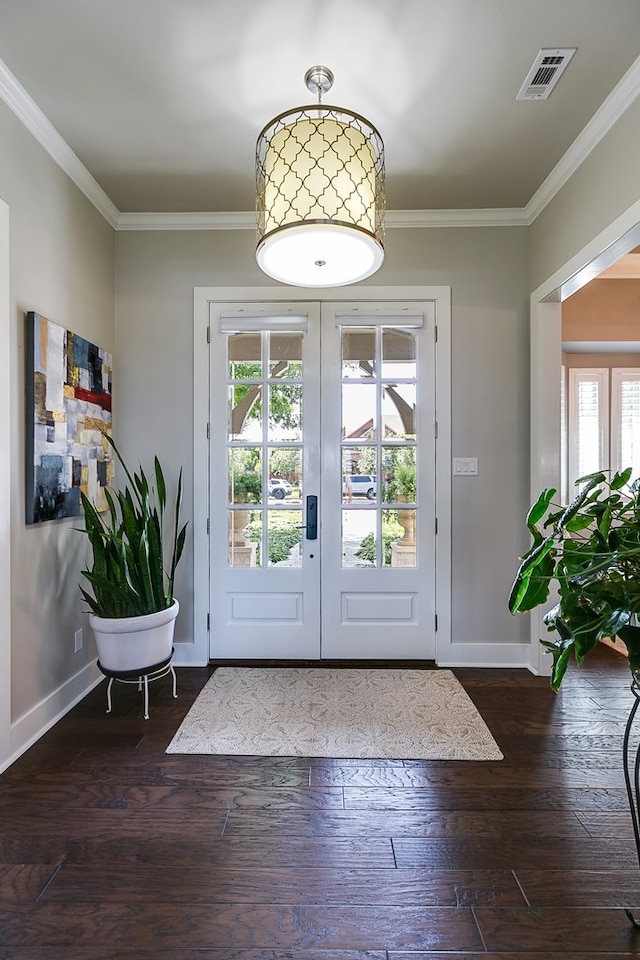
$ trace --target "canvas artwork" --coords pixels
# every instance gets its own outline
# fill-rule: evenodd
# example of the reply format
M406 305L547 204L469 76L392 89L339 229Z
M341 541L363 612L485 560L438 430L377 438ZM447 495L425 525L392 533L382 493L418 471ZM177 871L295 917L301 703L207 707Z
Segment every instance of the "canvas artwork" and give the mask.
M80 491L84 492L99 509L107 509L104 490L112 481L113 463L104 433L111 434L112 368L111 354L36 312L29 312L26 319L27 393L26 482L26 522L33 523L75 516L81 513Z

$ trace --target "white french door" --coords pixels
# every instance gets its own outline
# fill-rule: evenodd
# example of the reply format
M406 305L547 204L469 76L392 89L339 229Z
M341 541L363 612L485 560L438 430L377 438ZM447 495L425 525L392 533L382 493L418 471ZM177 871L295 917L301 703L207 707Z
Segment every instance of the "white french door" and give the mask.
M212 305L210 321L210 655L212 659L434 659L435 650L435 304L283 303Z

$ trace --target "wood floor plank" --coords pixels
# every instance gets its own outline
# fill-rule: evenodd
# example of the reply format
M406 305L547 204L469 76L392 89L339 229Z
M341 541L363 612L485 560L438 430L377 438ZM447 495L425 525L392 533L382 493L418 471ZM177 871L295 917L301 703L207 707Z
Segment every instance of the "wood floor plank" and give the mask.
M623 840L536 837L534 842L529 838L506 837L499 843L482 839L397 838L393 842L398 867L415 868L422 864L441 867L452 866L459 868L473 869L482 866L491 869L520 869L528 867L555 870L568 866L579 871L587 869L594 864L615 865L615 869L631 869L638 862L634 846Z
M228 943L243 949L273 949L430 950L477 950L482 944L472 910L467 908L415 907L396 907L385 910L378 907L348 906L278 906L223 904L204 912L196 905L181 904L177 907L165 902L159 905L151 904L145 908L145 947L191 949ZM59 904L45 904L28 911L8 910L0 904L0 937L13 945L38 946L51 957L50 948L60 949L78 942L105 944L110 943L116 957L120 946L136 942L140 935L140 912L136 904L106 904L97 912L92 905L66 904L63 925L59 922Z
M399 787L430 788L435 785L442 784L453 787L469 785L492 787L496 785L532 788L553 785L570 788L585 787L624 788L624 780L621 765L599 769L596 764L585 768L568 768L556 770L551 767L539 768L511 766L507 769L498 762L458 763L451 761L448 765L443 762L432 762L423 766L401 767L378 769L373 767L361 768L355 766L343 767L336 765L323 769L313 769L311 775L312 786L375 787Z
M336 868L307 866L303 868L252 867L240 868L228 864L200 863L196 866L177 866L172 868L169 888L165 873L157 870L153 864L127 864L127 869L109 862L102 865L99 874L92 865L78 865L65 862L41 897L42 902L92 902L97 906L104 902L135 902L140 906L149 902L162 903L212 904L217 903L356 905L469 907L479 905L522 905L526 903L513 871L409 870L402 869Z
M628 801L626 791L621 788L597 788L581 789L564 787L555 789L506 787L497 786L493 789L471 786L454 790L441 786L433 786L429 789L417 788L344 788L344 808L354 810L400 810L449 809L486 811L515 810L580 810L628 811Z
M387 950L345 950L305 949L285 950L202 947L187 949L183 946L168 949L155 947L119 945L116 957L112 947L91 943L90 960L388 960ZM62 953L54 953L49 946L46 956L48 960L87 960L87 945L65 945ZM2 954L2 960L44 960L41 947L17 946ZM448 960L454 960L464 955L447 953ZM465 953L467 957L478 956ZM487 960L487 955L483 953L482 957Z
M639 869L619 870L612 863L604 866L602 870L532 869L523 868L518 870L516 875L528 903L534 907L596 907L640 908L640 873Z
M304 872L305 864L322 863L329 867L349 867L355 860L363 869L372 868L392 869L396 866L391 840L378 838L300 838L284 836L274 840L238 841L209 837L201 830L199 837L168 837L163 834L75 840L67 840L66 861L72 864L151 864L169 869L187 866L199 857L212 864L219 863L230 870L268 863L271 869L289 868Z
M290 835L310 837L325 836L379 836L399 838L450 837L491 838L501 841L505 834L530 840L531 836L589 837L594 835L574 811L556 810L529 812L525 819L519 811L500 811L500 816L496 818L495 811L437 810L422 812L396 809L392 811L370 811L365 818L359 810L308 812L287 811L285 820L282 813L265 810L258 811L232 810L226 820L224 830L226 837L270 837L282 835L284 829ZM619 831L603 832L603 836L627 836ZM624 823L631 818L622 811L619 816Z
M571 908L561 909L547 908L538 910L518 908L489 908L479 907L474 911L488 952L534 950L560 953L564 950L578 952L586 960L594 953L608 953L619 959L629 956L637 957L640 950L640 931L634 931L623 911L604 908Z

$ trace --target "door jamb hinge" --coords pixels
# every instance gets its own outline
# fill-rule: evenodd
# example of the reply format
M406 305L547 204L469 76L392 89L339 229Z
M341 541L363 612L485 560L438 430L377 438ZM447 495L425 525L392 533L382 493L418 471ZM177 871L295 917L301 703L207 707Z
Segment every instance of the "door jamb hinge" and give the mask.
M207 631L211 630L210 629L210 614L208 611L207 616Z
M435 626L435 632L439 631L438 630L438 617L437 613L434 614Z
M207 518L207 535L211 534L210 533L210 518Z
M211 335L210 326L207 326L206 331L206 336L207 342L209 345L211 341L210 336Z

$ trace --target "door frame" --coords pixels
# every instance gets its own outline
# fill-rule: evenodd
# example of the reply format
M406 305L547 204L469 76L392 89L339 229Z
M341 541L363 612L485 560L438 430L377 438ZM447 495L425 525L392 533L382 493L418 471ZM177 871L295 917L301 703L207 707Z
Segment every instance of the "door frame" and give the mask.
M4 414L0 426L0 455L6 465L0 477L0 601L0 726L0 772L9 764L12 752L11 719L11 515L10 483L12 408L11 399L10 292L9 206L0 198L0 292L0 400Z
M286 288L270 286L266 287L194 287L194 424L193 549L194 553L193 644L180 644L176 651L178 665L206 664L209 660L209 587L210 567L208 526L209 506L209 452L208 429L209 395L209 330L210 304L216 303L232 304L236 302L274 303L286 301L339 302L406 302L431 300L435 302L438 333L435 362L436 376L436 411L438 435L436 454L436 494L435 515L438 519L435 573L435 596L438 625L436 636L436 663L447 661L451 643L451 286L376 287L370 286L326 288Z
M562 302L580 289L640 243L640 201L637 201L562 266L530 295L530 502L534 502L542 489L561 489L560 436L560 368L562 360ZM551 659L538 640L548 631L542 620L545 611L539 609L531 612L528 668L535 674L550 676ZM557 371L557 391L549 390L549 371Z

